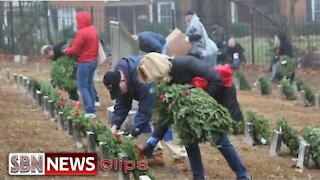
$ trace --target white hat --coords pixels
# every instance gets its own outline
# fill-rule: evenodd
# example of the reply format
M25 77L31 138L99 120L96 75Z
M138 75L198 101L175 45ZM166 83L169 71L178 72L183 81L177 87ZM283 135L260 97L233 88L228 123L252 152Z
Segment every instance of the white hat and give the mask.
M43 46L42 46L41 50L41 54L44 55L45 55L46 51L49 50L53 49L54 48L50 45L45 45Z

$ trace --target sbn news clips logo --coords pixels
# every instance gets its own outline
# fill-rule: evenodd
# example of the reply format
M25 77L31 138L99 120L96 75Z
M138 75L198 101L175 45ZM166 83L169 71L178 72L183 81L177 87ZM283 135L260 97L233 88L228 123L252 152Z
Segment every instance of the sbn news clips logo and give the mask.
M98 165L98 159L96 153L10 153L8 159L8 169L9 175L28 175L35 176L33 175L45 176L58 175L69 176L92 176L97 175L99 167L103 170L107 171L112 170L121 170L125 172L125 173L132 170L136 168L140 170L146 170L148 166L147 162L143 160L136 162L129 160L124 160L121 158L107 159L103 159Z

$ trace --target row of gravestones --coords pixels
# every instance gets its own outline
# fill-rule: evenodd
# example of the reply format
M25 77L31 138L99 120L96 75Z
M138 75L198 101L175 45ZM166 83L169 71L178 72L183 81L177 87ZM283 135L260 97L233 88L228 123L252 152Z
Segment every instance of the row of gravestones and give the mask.
M300 93L300 103L303 107L307 107L308 106L308 102L306 98L306 92L304 90L298 91L296 87L295 89L296 93ZM280 83L277 88L277 97L281 99L285 99L284 90L283 92L283 87ZM315 94L315 109L319 110L320 108L320 96L319 94ZM261 95L262 95L262 91L261 84L258 80L257 82L255 82L256 91ZM234 80L236 89L239 90L240 88L240 82L238 78L235 78Z
M299 137L299 147L298 160L296 166L297 167L303 170L304 166L309 167L310 153L309 151L310 145L306 140L301 137ZM278 155L280 151L283 139L283 132L279 132L278 130L274 130L272 134L272 138L269 151L269 155L272 156L278 156ZM255 144L254 135L254 124L250 123L251 122L246 122L245 125L245 143L250 146L252 146ZM304 90L300 90L301 96L301 103L305 108L307 105L306 94ZM283 87L282 85L278 85L278 92L277 94L279 98L284 99L285 97L283 93ZM261 85L259 81L255 82L256 90L259 94L263 94L261 92ZM315 105L316 109L319 109L319 102L320 100L319 95L315 94ZM240 81L236 78L235 81L235 85L237 88L238 91L240 86Z
M296 165L297 168L302 169L305 167L303 166L309 167L310 155L310 150L309 152L310 145L304 138L300 137L299 138L299 146L298 159ZM283 132L276 130L275 129L272 133L272 137L270 146L269 151L269 155L272 156L278 156L281 149L281 147L283 140L283 136L284 136ZM254 124L250 123L251 122L246 122L245 125L245 143L250 146L256 145L255 144L255 138L254 140L255 131Z
M71 117L65 117L63 112L58 112L54 105L54 101L49 99L48 96L43 96L41 91L37 90L33 87L31 85L27 77L23 76L24 75L13 74L13 78L11 78L10 69L6 69L4 73L1 67L0 72L1 80L3 73L7 83L11 84L26 94L27 98L34 104L38 105L41 111L42 109L45 116L52 121L57 122L57 129L60 131L67 131L67 136L71 136L75 142L77 149L83 149L84 147L82 141L83 137L79 128L73 121ZM87 152L97 152L100 159L101 160L108 158L108 155L105 150L108 145L102 142L98 142L95 133L91 131L87 131L85 136L87 143ZM124 172L124 170L119 170L119 180L129 180L131 177L129 172ZM120 159L121 157L123 161L128 160L128 156L124 153L118 153ZM151 178L145 175L139 177L140 180L148 180Z

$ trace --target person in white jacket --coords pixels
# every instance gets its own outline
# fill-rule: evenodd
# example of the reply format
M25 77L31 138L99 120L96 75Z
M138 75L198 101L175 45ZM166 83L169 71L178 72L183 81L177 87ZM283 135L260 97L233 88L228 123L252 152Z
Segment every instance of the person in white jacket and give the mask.
M217 64L217 58L219 50L217 46L209 37L206 30L203 25L200 21L199 17L192 11L188 11L185 15L185 21L187 24L186 34L187 36L187 41L188 41L192 44L192 48L189 54L199 58L204 61L208 64L212 66L216 66Z

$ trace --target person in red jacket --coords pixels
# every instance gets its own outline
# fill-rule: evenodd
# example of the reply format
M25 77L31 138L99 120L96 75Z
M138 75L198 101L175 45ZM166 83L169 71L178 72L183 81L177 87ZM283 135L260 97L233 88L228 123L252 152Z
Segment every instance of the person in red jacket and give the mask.
M93 79L95 70L97 66L98 44L99 37L95 27L92 24L90 13L85 11L81 11L76 14L76 19L78 31L77 32L74 41L70 47L63 51L65 55L73 55L77 56L78 63L77 74L77 86L81 94L85 108L85 117L96 118L95 102L94 81Z

